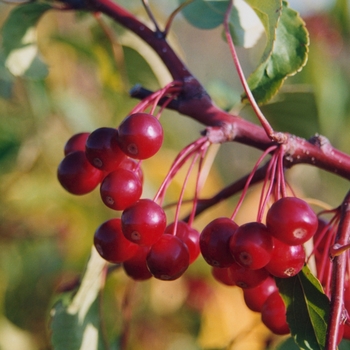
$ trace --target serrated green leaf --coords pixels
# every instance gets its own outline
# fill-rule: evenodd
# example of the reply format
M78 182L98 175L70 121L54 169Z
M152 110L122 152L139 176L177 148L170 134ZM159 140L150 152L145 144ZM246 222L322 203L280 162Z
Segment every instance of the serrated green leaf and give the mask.
M265 2L259 1L247 0L256 11L265 27L267 35L267 44L259 65L255 71L249 76L248 81L249 86L256 100L259 104L263 104L269 101L278 91L287 77L293 75L302 69L307 60L308 52L309 39L307 30L303 21L297 12L288 7L287 2L283 1L282 6L282 10L277 18L279 11L277 0L272 8L263 6ZM275 17L271 16L271 10L275 7ZM254 8L253 2L260 6ZM270 6L272 2L266 2ZM242 100L246 99L245 94Z
M276 278L276 282L287 309L287 320L293 337L300 349L306 349L311 350L324 349L325 345L329 307L329 300L324 293L318 280L311 273L306 265L300 273L293 277L284 279Z
M52 333L51 339L54 350L100 350L104 349L100 328L99 307L99 302L98 298L100 290L103 285L105 277L104 271L106 263L99 255L95 249L93 249L84 275L80 286L76 294L72 296L71 294L64 294L56 303L51 311L51 323L50 325Z
M36 42L36 32L35 27L41 16L47 11L53 7L50 4L33 2L15 7L13 11L8 16L1 30L3 52L6 58L5 65L14 76L24 76L36 79L41 79L47 75L47 69L44 63L39 57Z

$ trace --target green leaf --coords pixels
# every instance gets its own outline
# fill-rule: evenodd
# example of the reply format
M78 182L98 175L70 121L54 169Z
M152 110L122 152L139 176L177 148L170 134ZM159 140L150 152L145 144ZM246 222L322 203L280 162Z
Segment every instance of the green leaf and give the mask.
M247 0L255 10L264 25L267 35L267 43L259 65L248 79L248 83L257 102L261 104L268 102L278 91L287 77L293 75L302 69L307 60L309 39L308 34L303 21L297 12L288 7L287 2L283 1L281 11L277 0L267 2L256 0ZM247 97L243 95L243 101ZM271 13L275 11L274 15Z
M230 30L233 41L235 45L247 48L253 47L264 32L265 30L261 20L257 14L252 7L248 5L246 1L240 0L235 0L230 14L229 23ZM275 13L271 14L274 15Z
M36 79L41 79L47 75L47 69L45 65L38 55L38 49L36 43L37 38L35 26L43 14L53 7L50 4L34 2L15 7L13 11L8 16L2 28L0 33L3 39L2 42L2 46L6 60L5 65L14 76L25 76Z
M212 29L217 27L223 23L224 18L229 2L228 0L195 0L181 10L187 21L194 26L201 29ZM178 1L181 3L185 2L185 0Z
M324 349L325 345L329 307L329 300L324 293L318 280L311 273L306 265L300 273L293 277L284 279L276 278L276 282L287 309L287 320L293 337L300 349L308 349L313 350L320 349Z
M12 95L13 77L5 67L5 60L6 62L5 56L1 47L0 48L0 97L7 99L11 97Z
M320 129L318 118L318 111L315 94L310 87L303 85L287 85L280 90L280 91L270 102L262 106L261 105L261 110L274 129L283 132L288 132L307 139L314 135L315 131Z
M4 49L5 55L8 56L11 51L21 48L29 43L25 43L25 38L28 33L37 23L43 13L52 8L52 6L48 4L44 3L40 3L34 2L35 3L26 4L15 7L13 11L9 15L2 28L1 33L3 40L2 44Z
M287 338L287 339L277 346L276 350L298 350L300 349L297 345L292 337Z
M266 36L267 42L265 47L264 52L261 58L261 62L264 62L271 54L276 36L276 30L282 11L282 0L271 0L267 1L261 0L245 0L252 8L255 12L259 18L265 29Z
M104 349L100 328L99 307L99 301L98 297L105 280L105 270L106 263L99 255L95 249L93 249L84 275L77 293L73 295L66 293L60 298L51 311L51 328L52 334L51 338L52 344L55 350L77 350L81 349L98 350Z

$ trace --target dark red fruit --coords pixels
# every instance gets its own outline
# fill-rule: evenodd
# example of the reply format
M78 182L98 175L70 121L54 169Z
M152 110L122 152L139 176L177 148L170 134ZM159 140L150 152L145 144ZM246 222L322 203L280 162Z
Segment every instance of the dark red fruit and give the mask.
M85 147L86 141L90 134L90 133L85 132L83 133L79 133L72 136L66 143L64 147L64 154L66 155L75 151L85 151Z
M263 282L269 276L268 272L264 269L252 270L242 266L235 262L229 267L225 268L213 267L212 269L212 273L215 279L220 282L227 285L231 286L235 285L244 289L247 288L252 288L257 286Z
M257 312L261 312L263 305L268 297L274 292L278 290L274 279L269 276L262 283L257 286L253 288L247 288L243 290L244 299L247 306L250 310Z
M230 251L229 247L229 243L230 239L238 227L238 225L229 218L221 217L223 218L218 218L209 223L203 230L200 237L200 249L203 257L209 265L216 267L228 267L234 263L235 261Z
M121 227L121 220L117 218L106 221L100 225L95 232L94 237L94 244L101 257L110 262L115 263L120 263L125 261L131 258L137 253L139 246L131 242L125 238L122 232Z
M174 280L180 277L185 272L189 265L189 254L187 246L176 236L165 234L152 246L146 260L150 272L155 278L163 280Z
M221 268L217 267L212 267L212 268L211 272L216 281L228 286L235 286L236 281L233 279L232 274L230 267Z
M152 115L145 113L134 113L123 120L118 129L118 144L125 154L134 159L144 159L152 157L156 153L157 153L161 146L163 141L163 128L157 118Z
M273 244L272 237L264 224L256 222L250 222L237 228L230 240L230 250L237 263L251 269L258 269L262 268L270 261Z
M139 161L136 160L128 157L124 157L126 158L119 164L118 168L121 168L135 172L139 178L141 182L141 185L143 182L143 172L141 166L139 166Z
M86 194L90 192L95 189L102 179L103 173L91 165L86 158L84 151L75 151L65 156L61 162L58 167L57 174L58 179L63 188L64 188L69 192L76 195L81 195Z
M199 245L200 235L198 231L191 227L186 223L180 220L177 224L176 232L174 232L174 225L176 224L172 223L165 228L165 233L174 234L183 241L186 245L189 251L190 257L190 264L196 260L200 253L200 249Z
M137 245L138 249L133 257L123 262L123 268L128 276L135 280L140 281L146 280L152 277L152 274L150 273L146 263L146 259L148 254L150 250L150 246L143 246Z
M158 241L163 234L166 227L166 216L164 210L155 202L149 199L141 199L124 210L121 217L123 233L128 240L141 245L152 245Z
M86 142L86 149L85 147L86 156L90 163L95 167L106 172L109 172L117 169L121 162L126 158L125 154L121 151L116 142L116 139L118 134L118 130L113 128L103 127L98 129L97 129L90 134Z
M274 237L287 244L294 245L302 244L309 240L316 232L318 224L318 218L310 206L304 201L296 197L284 197L275 202L268 211L266 219L266 224L270 232Z
M278 291L276 291L269 296L263 305L261 310L262 322L274 333L280 335L284 335L290 333L289 327L286 320L286 308L284 303Z
M273 248L270 261L265 267L273 276L282 278L286 278L291 277L297 274L303 267L305 263L305 253L304 249L302 245L298 245L294 246L288 245L274 238L274 248Z
M101 197L105 205L112 209L117 210L123 210L125 209L137 201L140 197L142 193L142 185L138 175L136 173L126 169L118 168L118 169L108 174L104 179L101 184L100 191Z

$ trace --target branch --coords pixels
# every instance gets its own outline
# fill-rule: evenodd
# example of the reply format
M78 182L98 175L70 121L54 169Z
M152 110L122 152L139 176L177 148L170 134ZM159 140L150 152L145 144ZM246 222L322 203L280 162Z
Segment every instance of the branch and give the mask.
M215 105L208 94L198 80L193 76L168 43L165 37L157 32L150 29L133 15L111 0L87 0L87 9L104 13L137 35L152 47L164 63L174 79L183 81L183 89L176 100L169 106L182 114L192 118L206 126L206 134L211 142L219 143L233 141L264 150L276 143L268 138L263 128L222 110ZM285 145L285 166L289 168L297 164L309 164L338 175L350 180L350 156L333 148L325 137L317 135L309 141L293 135L285 134L287 138ZM132 96L137 97L145 96L145 91L140 91L140 95L134 91Z
M346 269L348 254L346 250L339 255L334 257L333 263L332 282L331 290L332 290L331 298L330 313L326 341L326 349L329 350L337 349L338 339L338 335L340 324L344 322L344 314L343 316L344 304L343 295L345 288L345 281ZM341 247L348 244L350 237L350 190L347 194L341 207L341 216L338 230L334 246Z

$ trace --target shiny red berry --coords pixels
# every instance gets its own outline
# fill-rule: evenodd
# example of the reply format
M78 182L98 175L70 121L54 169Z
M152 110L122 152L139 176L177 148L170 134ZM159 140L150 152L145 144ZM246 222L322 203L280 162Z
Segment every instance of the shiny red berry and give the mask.
M230 250L237 263L251 269L259 269L265 266L270 261L273 244L272 237L264 224L256 222L250 222L237 228L230 240Z
M123 152L130 157L136 159L144 159L152 157L156 153L157 153L161 146L163 141L163 128L157 118L150 114L144 113L134 113L123 120L118 129L118 138L117 136L118 143Z
M212 273L215 279L224 284L231 286L235 285L243 289L248 288L252 288L257 286L263 282L269 276L268 272L264 269L259 269L255 270L249 269L238 264L235 262L230 266L225 268L213 267L212 269Z
M91 133L85 132L83 133L79 133L72 136L66 143L64 147L64 154L66 155L75 151L85 151L85 147L86 141L90 134Z
M151 248L146 260L150 272L155 278L163 280L174 280L180 277L187 269L189 265L189 254L187 246L177 237L169 234L164 234Z
M164 210L155 202L149 199L141 199L136 202L124 210L121 217L123 233L126 238L134 243L142 245L152 245L158 241L163 234L166 227L166 216Z
M262 283L257 286L253 288L247 288L243 290L244 299L247 306L251 311L261 312L262 307L267 298L274 292L278 290L274 279L269 275Z
M120 168L132 171L136 173L140 180L141 184L143 183L144 175L143 177L143 172L141 166L139 166L139 161L136 160L128 157L122 160L122 161L118 166L118 168Z
M238 225L230 219L225 217L215 219L206 226L203 230L200 237L200 249L203 257L209 265L217 267L228 267L234 263L235 261L230 251L229 247L229 243L230 239L238 227Z
M272 251L271 258L269 262L265 267L273 276L282 278L286 278L291 277L297 274L303 267L305 263L305 251L302 245L298 245L294 246L288 245L274 238L274 247Z
M151 278L152 276L147 266L146 261L147 256L150 250L150 246L143 246L137 245L138 249L134 255L129 259L123 262L123 268L126 274L131 278L135 280L140 281L146 280Z
M107 221L100 225L95 232L94 237L94 244L101 257L108 261L112 263L120 263L125 261L131 258L137 253L138 249L138 245L135 244L126 239L123 234L121 228L121 222L119 218L115 218Z
M119 168L114 171L108 174L101 183L100 190L101 197L105 205L112 209L117 210L123 210L125 209L137 201L140 197L142 193L142 185L138 175L136 173L125 169Z
M230 267L221 268L217 267L212 267L211 272L215 280L225 285L230 286L235 286L236 282L233 278L232 273Z
M200 237L200 233L196 230L183 221L179 221L178 220L175 233L174 230L175 223L172 223L165 228L165 233L174 234L183 241L186 245L189 251L190 257L190 264L196 260L200 253L199 241Z
M266 224L270 232L274 237L287 244L294 245L302 244L309 240L316 232L318 224L318 218L310 206L306 202L299 198L295 197L284 197L275 202L267 212Z
M109 172L117 169L120 164L126 157L124 153L120 149L117 144L115 140L119 131L115 128L103 127L98 129L97 129L90 134L86 142L85 153L86 151L86 156L90 163L95 167L106 172Z
M261 313L262 321L273 333L280 335L284 335L290 333L289 327L287 323L286 316L286 308L282 298L277 290L269 296L265 302L262 307Z
M76 195L81 195L86 194L94 190L100 182L102 180L103 174L102 172L91 165L86 158L84 151L75 151L65 156L61 162L58 167L57 174L58 179L63 188L69 192Z

